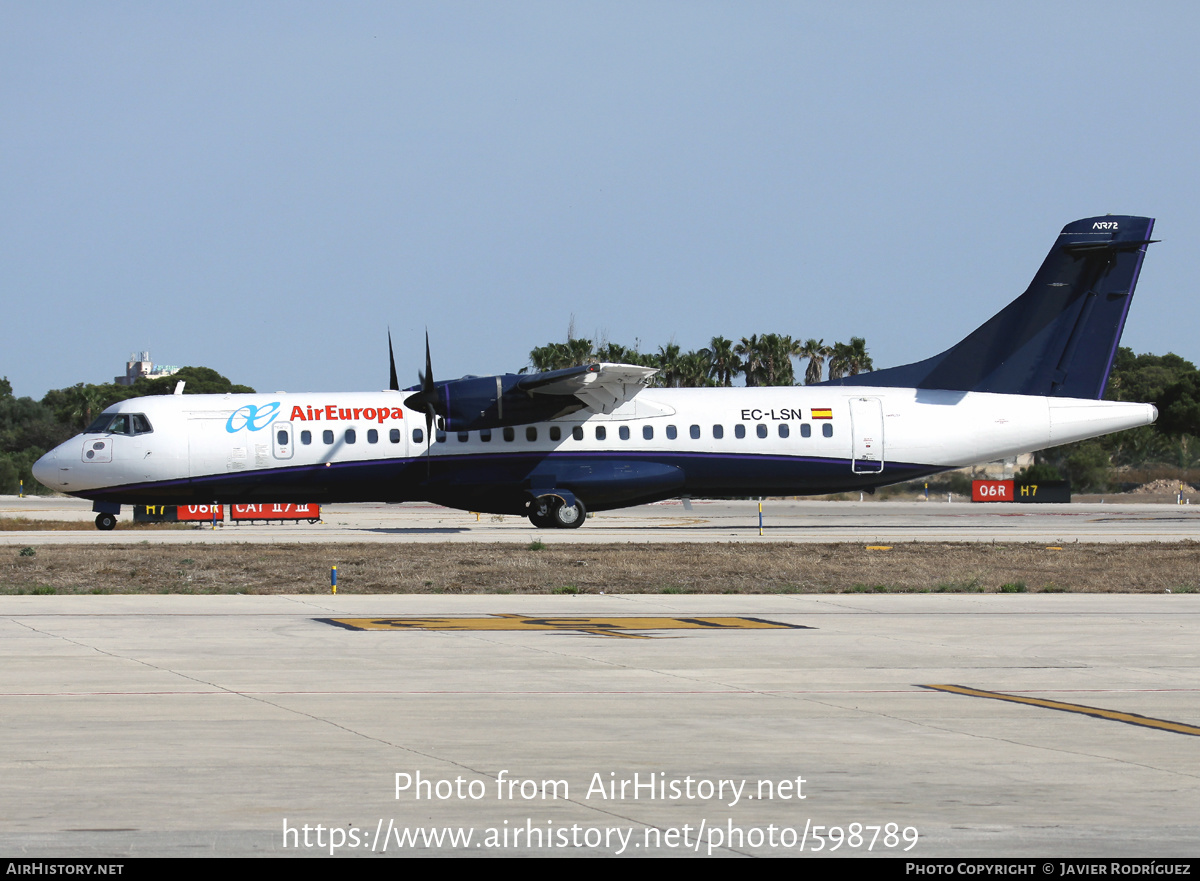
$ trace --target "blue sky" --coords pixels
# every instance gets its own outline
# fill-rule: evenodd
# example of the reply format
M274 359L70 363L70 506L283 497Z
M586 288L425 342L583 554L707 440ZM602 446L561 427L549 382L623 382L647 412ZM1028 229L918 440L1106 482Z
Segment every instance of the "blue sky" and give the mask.
M918 359L947 348L1023 290L1063 224L1095 213L1145 214L1158 220L1123 342L1137 350L1200 357L1196 298L1200 69L1194 45L1200 14L1195 4L1063 3L475 2L2 3L0 14L0 277L5 331L0 366L19 396L115 376L131 351L149 349L157 362L206 365L261 390L365 390L387 386L386 329L391 325L402 383L415 382L428 326L437 378L519 370L532 348L576 332L652 351L669 342L696 349L713 337L772 332L836 341L863 335L878 368Z

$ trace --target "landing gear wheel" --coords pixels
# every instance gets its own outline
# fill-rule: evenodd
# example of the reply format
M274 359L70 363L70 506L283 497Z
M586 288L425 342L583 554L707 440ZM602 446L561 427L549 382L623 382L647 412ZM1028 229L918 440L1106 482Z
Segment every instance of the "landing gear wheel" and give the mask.
M528 518L535 527L543 529L555 527L553 526L557 525L553 522L551 510L551 499L540 498L533 501L530 506L528 514Z
M582 502L576 499L575 505L571 506L561 503L553 507L551 514L554 526L558 528L577 528L582 525L586 517L586 510Z
M109 531L114 529L117 522L116 516L111 514L101 513L95 519L95 523L98 529L105 531Z

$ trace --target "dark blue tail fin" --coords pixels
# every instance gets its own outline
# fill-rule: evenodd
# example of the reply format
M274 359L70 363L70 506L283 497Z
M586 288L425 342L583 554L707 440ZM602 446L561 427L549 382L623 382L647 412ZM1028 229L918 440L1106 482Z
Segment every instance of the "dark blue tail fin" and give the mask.
M1111 215L1080 220L1065 226L1026 292L954 347L928 360L836 380L830 384L917 388L1097 399L1102 398L1154 223L1152 218Z

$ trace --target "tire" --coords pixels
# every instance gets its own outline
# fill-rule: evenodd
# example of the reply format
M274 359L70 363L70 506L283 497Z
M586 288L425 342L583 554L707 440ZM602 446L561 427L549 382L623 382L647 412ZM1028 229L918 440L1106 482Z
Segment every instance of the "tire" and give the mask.
M586 509L582 501L576 499L575 505L569 506L561 503L552 507L551 516L554 526L558 528L571 529L580 527L586 519Z
M116 516L112 514L101 513L97 515L95 521L96 525L99 530L108 531L113 530L117 522Z
M540 498L533 501L530 505L528 515L529 519L534 526L540 529L553 528L555 525L552 518L552 500L547 498Z

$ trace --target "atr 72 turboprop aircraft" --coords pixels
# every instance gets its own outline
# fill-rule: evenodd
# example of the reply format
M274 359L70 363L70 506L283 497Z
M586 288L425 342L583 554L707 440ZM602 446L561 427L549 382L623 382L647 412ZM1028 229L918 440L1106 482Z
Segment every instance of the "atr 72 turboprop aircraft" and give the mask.
M1153 405L1101 401L1153 226L1150 218L1108 215L1067 224L1025 292L953 348L924 361L806 387L648 389L653 369L605 362L549 372L434 381L426 340L426 368L419 386L400 392L393 358L389 391L343 394L166 395L130 399L109 407L86 431L43 456L33 468L36 478L51 489L93 500L99 528L111 529L122 505L286 502L427 501L470 511L526 515L538 527L578 527L589 512L684 496L721 497L816 494L863 490L1152 423L1158 415Z

